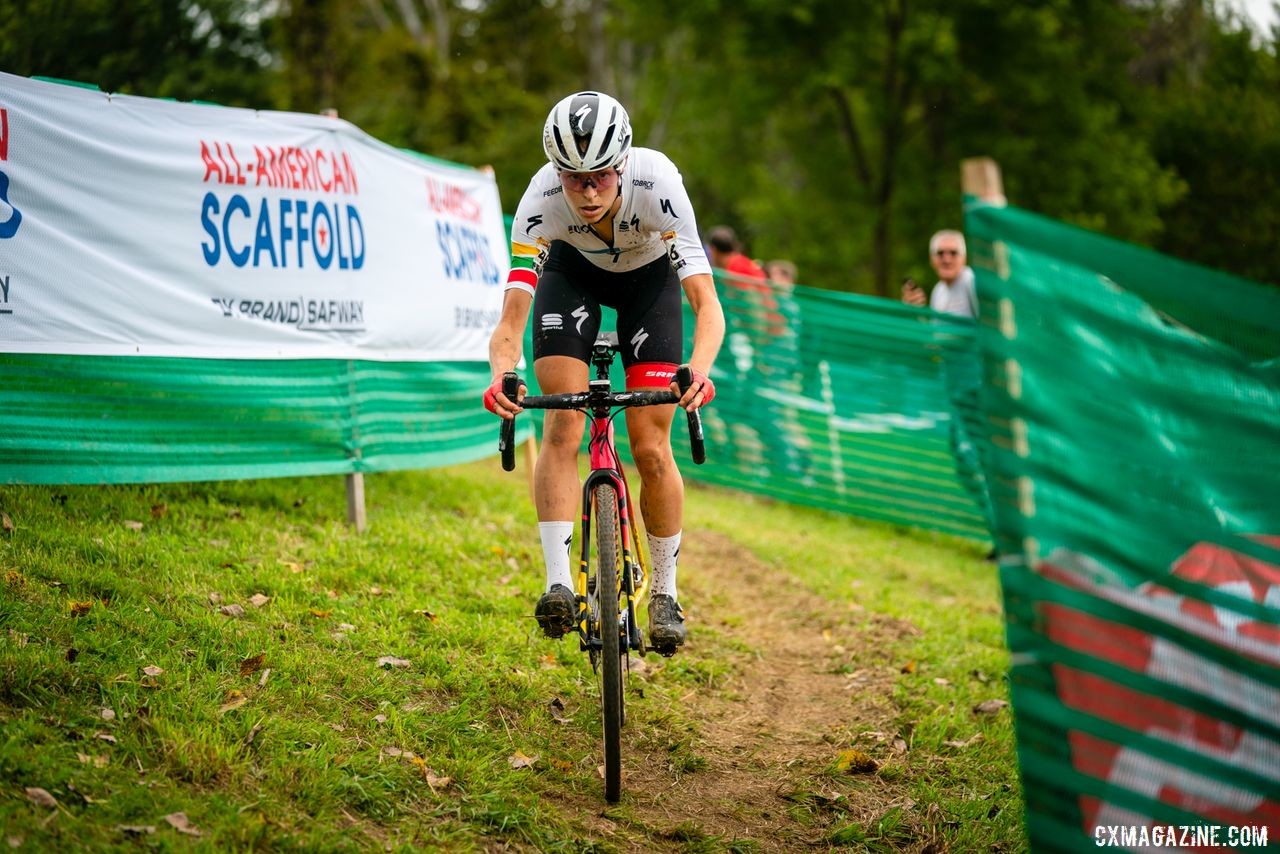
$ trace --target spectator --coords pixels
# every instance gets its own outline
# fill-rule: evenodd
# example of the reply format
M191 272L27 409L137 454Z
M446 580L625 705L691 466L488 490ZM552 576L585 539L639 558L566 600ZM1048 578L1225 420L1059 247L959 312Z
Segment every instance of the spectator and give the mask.
M741 252L742 247L734 230L727 225L719 225L710 230L707 240L710 260L713 265L735 276L750 279L762 280L767 278L764 270L754 261Z
M934 311L977 320L978 309L973 271L967 264L966 246L962 233L952 230L941 230L934 234L930 241L930 263L940 278L929 298L928 304ZM903 283L902 302L921 307L926 305L924 291L909 278Z
M944 377L952 406L951 443L959 480L974 501L994 539L993 515L982 460L983 449L981 437L983 433L979 404L981 387L981 360L975 348L947 354L944 361ZM928 304L935 312L976 321L978 316L978 304L973 270L967 264L966 246L963 234L954 230L940 230L930 240L930 263L940 278L929 297ZM910 279L903 282L902 302L919 307L926 306L924 291ZM994 549L987 557L994 559Z
M797 281L798 273L796 265L792 261L781 259L775 259L767 262L764 266L764 272L770 281L787 289L794 287Z

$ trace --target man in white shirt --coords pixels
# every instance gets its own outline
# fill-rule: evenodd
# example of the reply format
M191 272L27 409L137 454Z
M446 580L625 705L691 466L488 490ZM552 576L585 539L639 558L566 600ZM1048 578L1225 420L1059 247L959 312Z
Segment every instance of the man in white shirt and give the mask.
M967 258L965 240L960 232L952 230L941 230L934 234L930 241L930 262L939 278L927 303L936 312L977 319L978 310L973 271L966 263ZM911 282L903 287L902 302L920 307L926 306L925 295L922 289Z
M994 538L993 517L979 443L984 432L980 417L981 365L977 352L951 353L944 366L944 376L952 406L951 442L959 480L976 504ZM962 234L954 229L935 232L930 241L930 262L939 278L928 300L929 307L939 313L977 321L978 307L973 270L967 264L966 245ZM924 291L909 279L903 286L902 302L922 308L926 304ZM994 549L987 557L994 558Z

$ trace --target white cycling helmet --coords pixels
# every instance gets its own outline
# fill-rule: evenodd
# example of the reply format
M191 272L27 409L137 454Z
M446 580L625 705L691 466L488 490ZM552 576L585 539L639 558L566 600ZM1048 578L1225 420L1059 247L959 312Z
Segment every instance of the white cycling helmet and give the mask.
M551 110L544 127L544 150L551 163L559 170L573 172L592 172L620 165L625 159L630 147L632 135L628 114L623 106L609 95L592 91L585 91L565 97Z

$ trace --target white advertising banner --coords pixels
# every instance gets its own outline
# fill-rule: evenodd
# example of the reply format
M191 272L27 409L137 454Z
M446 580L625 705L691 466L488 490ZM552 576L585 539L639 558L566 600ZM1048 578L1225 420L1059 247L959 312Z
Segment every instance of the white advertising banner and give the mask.
M344 121L317 115L257 111L118 95L0 73L0 352L222 358L338 358L417 361L486 360L488 337L498 317L509 258L497 185L490 174L402 153Z

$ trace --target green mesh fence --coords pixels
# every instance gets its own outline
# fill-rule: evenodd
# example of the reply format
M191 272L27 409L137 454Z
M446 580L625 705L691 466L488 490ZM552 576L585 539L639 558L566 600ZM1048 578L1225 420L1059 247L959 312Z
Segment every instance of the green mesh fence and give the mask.
M787 290L768 283L717 275L716 284L726 316L727 336L712 375L717 387L716 402L703 410L708 461L699 467L691 462L684 419L677 415L672 443L684 478L736 488L789 502L985 540L988 529L970 491L959 481L953 451L953 396L947 387L961 367L978 378L973 323L943 317L893 301L799 287ZM685 305L686 358L691 350L694 317ZM618 418L620 450L627 459L624 425ZM614 315L606 308L602 329L614 329ZM976 398L965 404L965 413L976 417ZM621 369L614 370L615 387L621 387ZM537 393L531 370L525 369L530 387Z
M965 221L983 314L979 334L987 380L983 407L1012 662L1012 691L1030 837L1035 850L1076 851L1117 840L1135 851L1163 844L1172 824L1181 842L1256 845L1280 836L1280 505L1276 498L1280 465L1280 292L1183 263L1017 210L971 204Z
M478 406L478 392L488 384L488 366L481 363L399 363L329 360L224 360L0 354L0 483L100 483L189 481L378 471L449 464L491 455L496 446L494 418Z

